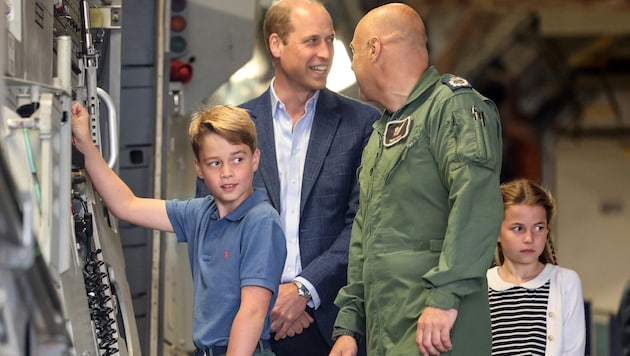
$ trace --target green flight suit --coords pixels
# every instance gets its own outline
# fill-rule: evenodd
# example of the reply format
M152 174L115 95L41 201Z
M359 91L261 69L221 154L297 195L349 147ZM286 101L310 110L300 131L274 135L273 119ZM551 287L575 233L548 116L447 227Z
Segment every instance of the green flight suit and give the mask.
M458 308L458 315L451 333L452 351L441 355L490 355L491 339L486 273L491 264L503 214L503 205L499 187L502 147L499 116L494 104L470 87L465 79L449 75L440 76L431 66L417 83L402 108L392 114L385 112L382 118L374 124L374 130L364 151L358 174L360 190L360 205L352 229L349 255L348 284L340 290L335 302L341 308L334 326L366 335L369 356L407 356L420 354L415 341L418 319L426 305L443 309Z

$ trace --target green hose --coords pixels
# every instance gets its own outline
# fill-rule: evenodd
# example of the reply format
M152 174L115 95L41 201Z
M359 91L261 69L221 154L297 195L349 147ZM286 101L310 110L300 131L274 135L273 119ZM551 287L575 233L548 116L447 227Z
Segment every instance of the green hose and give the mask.
M41 198L41 190L38 177L30 142L29 136L27 128L23 128L23 134L26 148L31 172L34 181L36 198L37 200L38 206L41 212L42 205Z

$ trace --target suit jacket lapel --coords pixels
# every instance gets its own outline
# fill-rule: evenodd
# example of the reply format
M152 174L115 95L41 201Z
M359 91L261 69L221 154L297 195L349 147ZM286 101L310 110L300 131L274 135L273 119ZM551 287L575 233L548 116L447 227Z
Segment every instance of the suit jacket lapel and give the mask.
M262 179L272 204L279 212L280 208L280 184L276 156L273 122L271 107L270 91L268 89L251 108L250 115L256 126L258 147L261 152L261 157L257 173Z
M327 154L331 145L341 118L336 111L336 105L331 94L326 88L320 91L317 105L304 166L300 208L302 212L305 204L308 199L314 185L321 170Z

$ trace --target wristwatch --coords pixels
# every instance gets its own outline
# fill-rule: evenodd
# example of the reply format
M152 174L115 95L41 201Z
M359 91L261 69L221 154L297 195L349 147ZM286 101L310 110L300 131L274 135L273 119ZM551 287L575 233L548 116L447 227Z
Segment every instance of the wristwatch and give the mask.
M307 299L307 301L311 300L312 297L310 292L306 286L304 284L297 280L293 280L292 282L296 285L297 289L298 295Z

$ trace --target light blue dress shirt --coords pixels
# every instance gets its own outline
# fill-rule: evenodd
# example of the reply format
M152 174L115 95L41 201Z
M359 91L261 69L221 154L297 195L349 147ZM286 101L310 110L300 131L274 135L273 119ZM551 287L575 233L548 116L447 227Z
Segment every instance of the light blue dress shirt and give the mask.
M307 102L305 106L305 114L297 120L295 126L284 105L277 96L273 87L274 80L270 83L271 99L276 155L281 189L280 200L280 215L286 238L287 255L282 276L282 283L292 282L302 270L299 246L299 231L301 192L304 165L312 128L319 91L314 94ZM320 303L319 297L313 285L303 277L296 278L305 285L311 293L313 300L308 302L311 307L318 307Z

